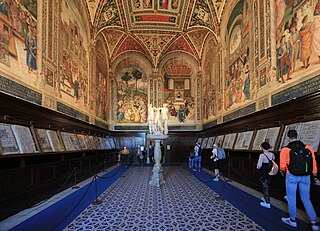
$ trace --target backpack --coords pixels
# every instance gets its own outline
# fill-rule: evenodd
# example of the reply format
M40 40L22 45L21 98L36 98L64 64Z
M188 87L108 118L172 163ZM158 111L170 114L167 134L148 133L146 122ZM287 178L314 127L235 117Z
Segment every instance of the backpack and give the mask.
M313 163L312 154L310 150L306 148L304 144L300 141L296 141L289 143L287 147L290 149L290 161L288 167L287 165L289 172L293 175L302 176L307 175L311 175L313 168Z
M189 156L192 160L195 156L195 155L194 151L191 151Z
M225 159L226 159L226 154L223 148L217 148L217 156L218 160Z
M274 160L270 159L269 159L267 155L263 153L267 158L269 162L267 164L267 171L268 175L273 176L277 174L279 169L279 167Z
M198 156L202 156L203 154L203 149L200 147L199 146L198 152Z

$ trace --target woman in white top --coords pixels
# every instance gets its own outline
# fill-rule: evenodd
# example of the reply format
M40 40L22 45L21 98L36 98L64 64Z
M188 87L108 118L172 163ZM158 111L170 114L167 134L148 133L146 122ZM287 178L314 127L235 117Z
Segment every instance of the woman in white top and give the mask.
M214 162L213 167L214 165L215 177L213 180L215 181L219 181L219 170L217 162L218 160L218 149L220 145L218 144L220 143L214 143L213 149L212 152L212 156L210 156L210 160L211 158Z
M268 151L270 148L270 144L267 142L263 142L261 145L263 153L260 154L257 164L257 169L259 169L260 177L260 182L261 180L264 195L265 196L261 197L262 202L260 202L260 205L266 208L270 208L270 200L269 187L271 179L270 175L268 174L269 172L269 162L275 158L274 153Z

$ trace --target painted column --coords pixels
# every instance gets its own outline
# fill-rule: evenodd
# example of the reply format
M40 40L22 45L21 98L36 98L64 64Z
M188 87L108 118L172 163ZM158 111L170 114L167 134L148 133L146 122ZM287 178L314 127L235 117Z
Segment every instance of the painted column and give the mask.
M201 71L202 70L198 71L196 78L196 106L197 104L196 112L197 110L196 115L197 121L198 123L201 122L201 98L202 100L201 90L202 86L201 81L202 73Z

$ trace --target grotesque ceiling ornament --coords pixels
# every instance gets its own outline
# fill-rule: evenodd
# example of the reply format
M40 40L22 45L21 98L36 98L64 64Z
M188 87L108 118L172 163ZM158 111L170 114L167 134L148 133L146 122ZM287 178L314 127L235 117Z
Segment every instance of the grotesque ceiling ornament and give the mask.
M220 26L220 19L225 0L136 0L129 1L111 0L87 0L87 5L95 37L102 32L108 46L109 54L109 58L111 62L124 52L129 51L136 51L145 54L155 68L159 65L159 60L169 52L180 51L189 53L199 61L201 58L202 47L208 33L212 33L218 41Z

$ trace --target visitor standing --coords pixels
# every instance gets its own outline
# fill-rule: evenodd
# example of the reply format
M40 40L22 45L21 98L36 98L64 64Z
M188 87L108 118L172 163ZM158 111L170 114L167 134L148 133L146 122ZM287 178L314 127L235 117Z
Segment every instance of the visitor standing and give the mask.
M128 147L124 147L122 151L121 152L121 153L123 164L126 168L128 164L128 160L129 150L126 148Z
M189 152L189 169L192 169L190 170L194 169L194 160L195 156L194 147L193 145L190 145Z
M269 168L271 160L275 159L274 153L273 153L269 151L271 145L267 142L262 142L261 146L263 153L260 154L257 164L257 169L259 169L260 181L261 181L263 190L264 196L261 197L262 202L260 202L261 207L270 208L270 196L269 189L271 178L269 174Z
M290 216L288 218L282 217L281 221L286 224L293 227L297 227L296 216L296 191L299 187L300 197L302 202L305 208L307 214L311 222L311 226L312 230L320 230L320 227L316 223L317 215L311 202L310 197L310 191L311 179L310 175L313 175L314 181L318 181L317 176L317 166L314 151L311 146L305 144L298 139L297 130L289 130L287 134L290 141L288 145L282 148L280 154L280 170L282 175L286 177L285 181L286 189L287 194L286 197L288 204L288 211Z
M220 146L220 144L218 143L214 143L212 151L212 156L210 156L210 159L214 160L213 161L213 165L215 178L212 179L215 181L219 181L220 168L219 163L218 153Z
M194 162L193 171L197 171L200 172L201 170L201 166L202 156L203 150L198 142L197 142L194 149L195 156L194 158Z

